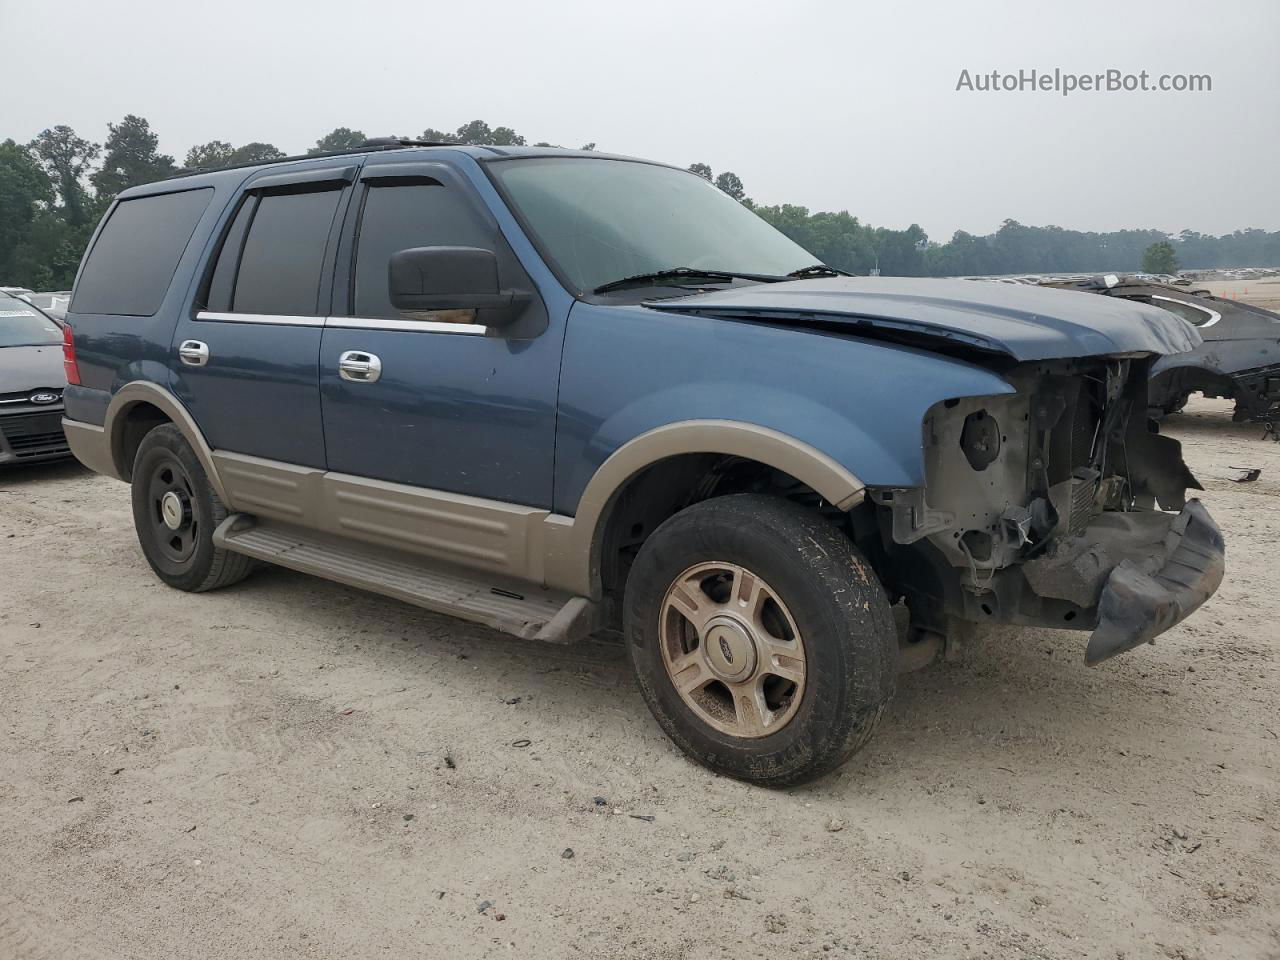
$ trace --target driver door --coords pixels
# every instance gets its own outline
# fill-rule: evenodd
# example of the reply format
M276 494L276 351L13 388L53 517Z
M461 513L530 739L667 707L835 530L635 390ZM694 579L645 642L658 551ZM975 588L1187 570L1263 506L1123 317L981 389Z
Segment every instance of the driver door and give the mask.
M419 246L470 246L494 250L505 264L517 263L492 216L470 184L444 163L374 165L370 160L359 179L344 234L333 306L324 330L320 352L321 403L328 468L332 472L534 507L550 508L560 339L543 324L541 334L515 339L471 322L474 318L458 310L442 314L400 313L389 301L388 266L392 253Z

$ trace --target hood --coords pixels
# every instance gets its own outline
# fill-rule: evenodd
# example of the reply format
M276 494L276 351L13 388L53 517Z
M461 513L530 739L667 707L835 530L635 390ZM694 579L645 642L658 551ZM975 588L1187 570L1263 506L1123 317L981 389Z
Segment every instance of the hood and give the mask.
M0 394L16 393L43 389L61 393L65 386L62 346L52 345L0 347Z
M932 349L943 347L1005 355L1017 361L1138 353L1163 355L1188 351L1202 342L1193 326L1164 310L1080 292L1048 289L1027 285L944 279L836 277L741 286L684 297L646 302L646 308L714 317L842 327L857 335L900 341Z

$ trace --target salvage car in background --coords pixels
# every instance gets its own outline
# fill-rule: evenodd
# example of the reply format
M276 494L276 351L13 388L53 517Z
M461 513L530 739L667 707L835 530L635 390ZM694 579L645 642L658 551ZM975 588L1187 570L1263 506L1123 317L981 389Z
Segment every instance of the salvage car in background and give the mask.
M70 453L61 424L65 379L63 361L63 328L51 317L29 302L6 293L0 293L0 465L66 458Z
M1208 291L1149 282L1140 277L1107 275L1098 277L1044 282L1046 286L1090 292L1158 307L1179 316L1196 327L1204 342L1187 352L1160 357L1152 366L1148 401L1153 415L1162 416L1182 410L1192 392L1235 401L1233 420L1237 422L1265 418L1280 401L1280 315L1254 305L1213 296Z
M64 319L71 295L71 291L52 291L48 292L35 292L22 295L22 298L36 306L48 315L60 320Z

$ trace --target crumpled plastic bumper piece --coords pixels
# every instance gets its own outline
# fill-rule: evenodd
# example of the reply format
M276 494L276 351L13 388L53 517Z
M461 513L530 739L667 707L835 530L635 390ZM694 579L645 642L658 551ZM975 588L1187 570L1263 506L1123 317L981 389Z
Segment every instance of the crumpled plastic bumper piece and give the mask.
M1171 524L1166 538L1163 561L1156 569L1146 569L1131 560L1123 560L1109 575L1100 598L1098 624L1091 636L1085 654L1086 664L1094 665L1153 639L1187 617L1213 595L1222 581L1225 569L1225 548L1221 531L1199 500L1191 500Z

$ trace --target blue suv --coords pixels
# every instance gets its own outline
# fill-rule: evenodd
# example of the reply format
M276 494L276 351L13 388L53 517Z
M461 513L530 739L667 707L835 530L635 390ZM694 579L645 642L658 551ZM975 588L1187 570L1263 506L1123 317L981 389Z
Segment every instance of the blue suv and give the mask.
M181 176L122 193L99 226L80 269L67 319L65 430L74 453L93 470L129 482L140 547L159 579L198 592L236 583L262 561L312 573L529 638L564 643L596 630L620 628L643 695L660 725L683 750L712 769L767 785L794 784L833 769L869 739L893 693L898 671L927 662L973 624L1008 623L1092 630L1084 655L1091 664L1155 638L1207 600L1223 577L1223 543L1174 442L1146 420L1149 365L1200 343L1193 327L1164 310L1078 293L961 281L844 277L698 176L666 165L576 151L382 142L352 152ZM907 610L901 638L892 606Z

